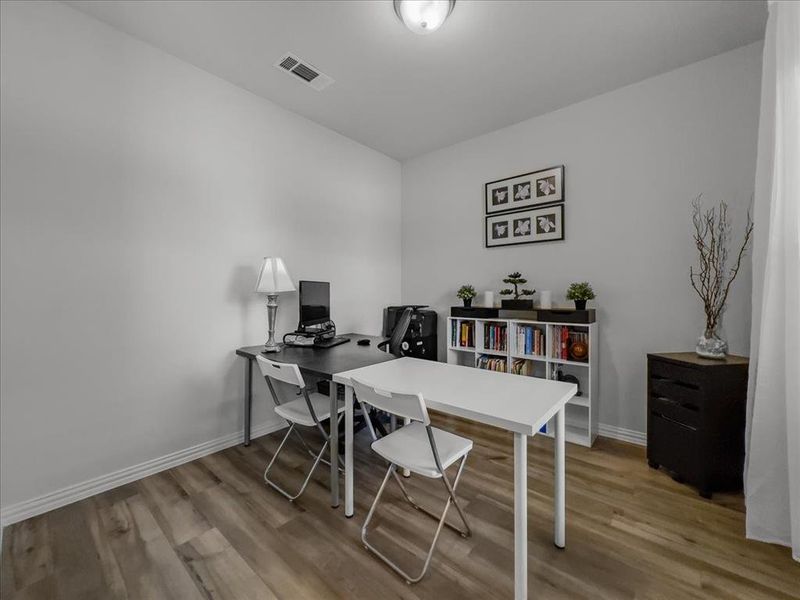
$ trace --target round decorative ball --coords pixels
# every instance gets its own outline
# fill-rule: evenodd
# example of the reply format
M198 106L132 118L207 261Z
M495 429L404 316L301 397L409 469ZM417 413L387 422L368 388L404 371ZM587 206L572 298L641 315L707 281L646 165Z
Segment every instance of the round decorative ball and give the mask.
M570 345L569 352L572 359L577 360L585 360L588 356L588 346L585 342L581 341L576 341Z

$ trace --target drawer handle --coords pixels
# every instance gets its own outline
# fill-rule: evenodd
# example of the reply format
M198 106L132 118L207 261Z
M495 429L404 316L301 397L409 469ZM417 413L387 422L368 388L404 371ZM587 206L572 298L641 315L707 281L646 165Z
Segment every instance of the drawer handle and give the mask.
M676 379L673 383L676 385L686 388L694 390L699 390L700 388L698 385L690 383L677 380Z
M679 402L663 396L658 396L657 395L656 400L666 403L674 405L679 405Z
M658 417L666 421L695 432L697 431L697 428L691 426L676 420L656 411L651 411L653 415Z
M660 381L673 381L669 378L658 374L652 374L652 379Z
M696 412L699 412L699 408L697 405L690 403L672 399L662 396L657 396L656 400L673 405L679 406L688 410Z

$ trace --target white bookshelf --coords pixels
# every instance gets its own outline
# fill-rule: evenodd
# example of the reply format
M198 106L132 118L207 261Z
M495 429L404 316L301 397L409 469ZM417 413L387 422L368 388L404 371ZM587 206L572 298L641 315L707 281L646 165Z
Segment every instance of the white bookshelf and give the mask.
M598 402L597 339L597 323L559 323L517 319L482 319L455 317L447 317L447 363L476 367L482 356L497 360L505 359L504 372L513 372L514 359L523 361L527 376L555 379L558 370L578 378L582 395L573 397L568 403L566 409L566 441L591 447L597 435ZM556 333L565 326L574 334L588 334L588 357L584 362L561 358L555 345ZM538 353L524 353L525 347L517 347L519 328L532 327L541 331L543 346ZM497 348L490 348L490 341L485 338L486 325L505 326L505 334L498 337L503 343ZM473 328L472 345L462 345L460 336L462 322ZM551 437L554 424L552 420L545 426L543 434ZM456 335L454 340L454 322Z

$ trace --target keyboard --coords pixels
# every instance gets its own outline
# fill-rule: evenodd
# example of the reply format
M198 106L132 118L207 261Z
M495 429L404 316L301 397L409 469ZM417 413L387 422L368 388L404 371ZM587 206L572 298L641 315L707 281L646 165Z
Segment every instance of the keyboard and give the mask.
M336 336L315 343L313 347L322 348L328 348L349 342L350 338L342 336Z

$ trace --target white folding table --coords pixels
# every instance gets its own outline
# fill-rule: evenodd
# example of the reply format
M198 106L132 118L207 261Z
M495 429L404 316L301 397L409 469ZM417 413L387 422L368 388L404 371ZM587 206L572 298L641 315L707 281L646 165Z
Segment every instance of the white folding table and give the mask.
M565 547L565 458L564 407L577 391L577 386L573 384L405 357L399 359L335 374L332 381L345 386L345 515L353 516L354 471L353 464L353 391L349 377L355 377L380 389L422 393L429 408L510 431L514 433L515 599L527 599L527 438L537 433L546 422L555 416L555 443L554 544L561 549Z

